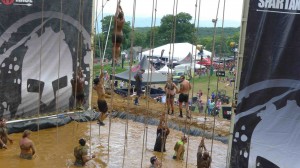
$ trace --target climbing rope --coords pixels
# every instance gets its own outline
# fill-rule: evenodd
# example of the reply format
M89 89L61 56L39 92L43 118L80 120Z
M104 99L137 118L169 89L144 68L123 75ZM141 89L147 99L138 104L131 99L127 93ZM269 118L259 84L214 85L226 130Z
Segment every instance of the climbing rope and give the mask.
M63 8L62 4L62 0L60 2L61 7L60 12L60 16L61 14L60 19L59 37L58 41L59 39L58 45L59 43L58 53L59 51L58 57L59 55L58 66L57 79L60 79L60 70L61 48L61 39L62 23L62 15L63 17L62 8ZM58 136L59 138L58 131L58 118L59 120L58 113L59 109L58 108L59 96L55 99L56 103L55 102L56 106L56 129L57 143L58 141ZM60 80L58 80L57 87L58 88L60 88ZM57 95L59 95L60 89L57 90Z
M115 77L115 66L117 57L116 54L116 49L115 49L113 54L114 56L114 58L112 58L113 65L112 70L112 75L113 73L112 77L111 90L111 103L110 101L111 108L111 112L115 111L114 110L113 102L114 96L114 91L115 87L114 89ZM109 115L109 126L108 143L108 162L110 157L109 153L111 152L109 152L110 146L110 141L111 125L111 115ZM122 0L117 0L117 9L119 10L120 5L121 1ZM115 14L114 18L115 16L114 29L115 29L117 25L117 21L116 17L117 17ZM116 47L116 35L114 35L115 45L113 43L113 47Z
M41 107L40 109L41 101L40 103L41 97L41 82L39 82L39 91L38 106L38 118L37 122L38 138L38 142L40 141L39 136L40 124L39 126L40 122L39 124L40 116L40 111ZM42 49L43 43L43 39L42 37L44 36L41 36L41 43L40 52L40 56L39 65L40 63L39 70L40 68L39 73L39 81L41 81L42 64ZM44 25L43 27L44 23L44 0L42 2L42 14L41 25L41 29L40 33L42 34L44 30L43 31Z
M134 32L135 19L136 5L136 0L134 0L133 7L133 11L132 26L131 39L130 56L129 79L128 85L127 100L127 107L130 108L130 99L131 81L132 72L131 70L132 66L133 54L133 45L135 35ZM122 167L124 167L125 160L125 156L127 144L128 134L128 116L126 116L125 129L125 134L123 150L123 158ZM127 111L129 111L128 109Z
M212 54L210 60L211 64L210 67L210 71L213 67L213 64L212 66L214 55L215 57L215 47L216 31L216 26L218 18L218 14L219 10L220 0L218 0L218 4L217 9L216 18L211 21L214 23L214 33L213 37ZM215 123L215 119L216 115L214 115L213 129L212 136L211 153L210 157L211 156L212 158L212 152L214 137ZM207 109L209 105L208 102L208 98L210 93L210 89L211 75L209 74L208 84L207 97ZM203 135L205 134L206 126L205 128L206 122L206 118L205 116L204 131ZM214 113L215 112L215 108L214 108L212 112Z
M146 101L146 114L147 112L146 117L144 120L144 128L143 141L142 154L141 163L141 167L142 167L145 148L145 145L147 145L148 126L148 120L150 111L149 108L150 108L149 103L149 99L152 82L152 72L153 66L150 64L148 64L147 74L147 78ZM156 13L157 11L157 0L153 0L152 7L152 12L151 27L150 46L150 48L149 53L150 57L153 57L153 53L155 34ZM147 61L150 62L150 58L149 57ZM151 73L150 71L151 68Z
M197 21L197 28L196 26L197 31L193 32L195 33L195 37L197 37L199 30L200 14L201 0L196 0L195 5L195 14L194 25L196 25L196 19ZM188 130L188 134L187 151L186 162L186 166L187 168L189 153L189 147L190 143L189 141L190 131L191 123L190 121L189 123ZM194 67L193 69L191 68L190 71L191 76L192 74L192 70L196 70L195 69L196 62L197 50L196 48L195 51L195 55L194 60L195 62L193 62L193 57L191 53L191 66L192 67L193 64L192 63L194 63ZM193 75L192 78L192 83L194 87L195 85L195 75ZM192 88L192 97L193 99L194 88L193 86ZM191 122L192 116L191 110L190 109L190 120ZM193 52L194 46L192 46L192 54ZM194 42L195 44L196 47L196 40L197 42L196 38ZM198 18L197 15L197 10L198 12Z

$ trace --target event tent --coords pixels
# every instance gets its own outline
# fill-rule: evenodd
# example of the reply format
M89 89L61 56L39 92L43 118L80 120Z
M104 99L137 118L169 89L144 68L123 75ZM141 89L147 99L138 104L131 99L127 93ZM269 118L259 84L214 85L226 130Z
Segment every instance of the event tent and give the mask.
M142 75L143 79L143 84L149 83L151 82L152 84L159 83L165 83L167 80L167 76L162 74L162 73L155 71L155 69L147 59L147 58L145 55L140 62L135 66L130 69L132 70L128 70L125 71L121 73L115 74L115 79L118 80L129 81L129 79L130 71L131 71L131 83L135 84L135 80L134 77L140 69L144 69L145 71L146 72Z
M146 56L161 57L162 51L163 50L164 50L163 55L162 57L168 59L169 57L169 51L170 53L170 58L171 60L173 56L173 60L181 61L190 53L194 53L192 54L193 58L194 58L196 51L196 46L186 42L187 43L173 43L165 44L165 45L154 48L153 49L142 52L142 56ZM211 52L207 51L208 50L203 50L203 57L206 58L207 56L211 56ZM200 56L197 55L196 59L200 59ZM153 54L149 51L153 50ZM174 48L174 54L173 51L173 46ZM199 52L197 49L197 54Z
M166 65L164 67L156 71L163 74L165 74L163 75L173 72L171 71L175 71L173 70Z

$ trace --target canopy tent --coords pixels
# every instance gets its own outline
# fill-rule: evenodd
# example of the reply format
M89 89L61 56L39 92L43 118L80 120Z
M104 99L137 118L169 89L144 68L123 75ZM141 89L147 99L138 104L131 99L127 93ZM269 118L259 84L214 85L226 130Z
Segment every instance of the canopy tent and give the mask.
M199 69L206 68L204 65L196 64L193 63L192 66L189 62L188 64L182 64L175 66L174 70L175 69L186 69L184 68L191 69L192 67L192 69L196 68L194 69Z
M200 61L197 62L199 63L196 63L202 65L207 66L211 65L211 61L210 57L206 57L208 58L204 58Z
M115 78L116 80L120 80L129 81L129 77L130 71L131 71L131 83L135 84L135 80L134 77L140 69L144 69L145 71L146 72L142 75L143 79L143 84L147 84L146 83L151 81L151 83L165 83L167 80L167 76L162 74L162 73L155 71L155 69L147 59L147 58L145 55L140 62L139 63L139 64L131 68L131 70L129 70L127 70L121 73L115 74ZM113 76L112 74L111 77Z
M171 53L170 58L171 60L173 55L173 60L181 61L190 53L194 53L190 55L194 56L192 57L194 58L196 52L196 46L189 43L174 43L174 46L173 43L169 43L162 46L157 47L153 49L142 52L143 57L144 56L148 56L161 57L161 54L163 58L169 59L169 53ZM203 50L203 57L206 58L207 56L211 56L211 52L207 51L208 50ZM196 59L200 59L201 58L197 53L196 58ZM174 48L174 54L172 53L173 51L173 46ZM161 51L165 50L164 51L164 52ZM198 49L197 52L198 54ZM153 55L152 53L153 50Z
M186 64L191 63L192 58L192 54L190 53L189 53L188 54L185 58L178 62L178 64Z
M173 70L166 65L165 66L157 71L158 72L163 74L172 73L170 72L175 70Z

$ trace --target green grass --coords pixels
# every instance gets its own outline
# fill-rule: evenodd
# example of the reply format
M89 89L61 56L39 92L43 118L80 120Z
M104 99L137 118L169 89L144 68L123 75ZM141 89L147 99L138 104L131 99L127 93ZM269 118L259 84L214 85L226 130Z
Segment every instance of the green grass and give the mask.
M193 86L193 92L194 94L198 92L201 89L204 95L208 95L206 94L209 92L209 96L213 92L221 91L221 90L225 91L228 96L232 97L233 87L233 85L232 87L226 85L230 83L228 82L223 83L222 81L222 77L221 79L218 83L217 78L214 73L210 78L210 80L208 76L201 76L200 79L197 75L194 79L191 79L190 81ZM209 91L208 91L208 88L210 88ZM227 73L228 75L228 72Z
M227 96L231 97L230 98L230 102L231 102L233 94L233 86L226 86L230 83L225 80L227 82L222 82L222 78L224 77L221 77L221 81L217 82L217 78L215 74L215 73L209 78L208 76L204 76L198 77L200 76L195 76L195 78L190 80L190 84L191 83L193 87L192 89L194 98L196 95L197 97L197 92L201 89L203 93L202 99L206 102L206 95L209 93L210 96L212 92L222 91L225 91ZM130 66L129 65L128 61L124 64L124 68L122 70L121 66L116 66L116 69L115 74L123 72L127 70L126 67ZM109 65L105 65L103 69L109 73L110 74L112 73L112 69L111 64L107 64ZM100 69L100 65L94 65L94 74L95 74L99 75ZM157 83L156 88L160 87L164 88L164 84L158 84ZM226 75L231 78L234 76L229 75L228 71L226 71ZM210 88L209 92L208 89L208 88ZM218 84L218 88L217 86Z
M117 66L114 67L116 67L115 71L115 75L116 74L123 72L127 70L126 67L130 66L129 65L129 63L127 62L124 63L124 68L121 67L121 65ZM113 72L113 66L112 68L111 63L110 63L106 65L105 64L103 68L105 72L106 71L110 74L114 73ZM99 75L100 70L101 66L99 65L94 65L94 76Z

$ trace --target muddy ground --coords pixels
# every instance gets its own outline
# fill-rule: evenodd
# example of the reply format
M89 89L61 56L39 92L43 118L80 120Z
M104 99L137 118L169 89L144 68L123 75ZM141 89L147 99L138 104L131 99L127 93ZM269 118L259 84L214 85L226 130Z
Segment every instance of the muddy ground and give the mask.
M166 115L167 111L166 105L156 101L156 100L149 98L145 96L140 99L138 106L134 105L133 101L135 97L131 97L127 98L117 94L113 94L111 97L106 99L109 107L109 112L114 111L125 112L136 115L142 115L147 117L159 119L162 115ZM229 135L230 121L226 119L219 117L206 116L206 123L205 120L205 113L200 113L196 110L190 114L192 114L191 120L186 118L187 117L181 118L178 117L179 113L179 109L178 106L175 106L175 115L167 115L167 121L177 122L180 125L185 126L189 125L193 127L199 128L207 132L212 132L214 127L215 134L223 137ZM97 108L97 95L95 91L93 91L92 98L92 107ZM185 117L185 110L182 111ZM215 123L214 121L215 118Z

